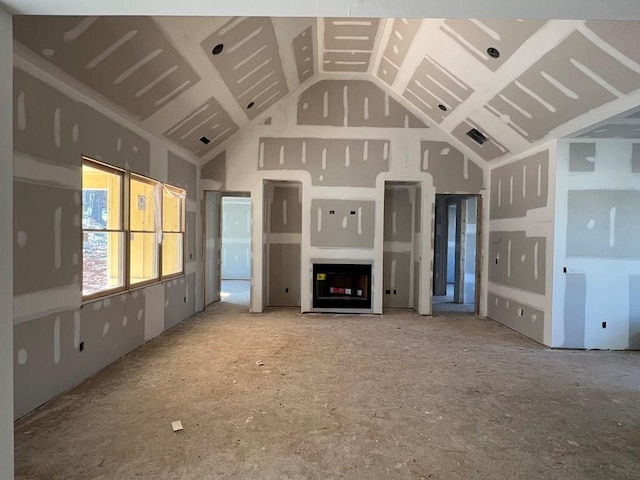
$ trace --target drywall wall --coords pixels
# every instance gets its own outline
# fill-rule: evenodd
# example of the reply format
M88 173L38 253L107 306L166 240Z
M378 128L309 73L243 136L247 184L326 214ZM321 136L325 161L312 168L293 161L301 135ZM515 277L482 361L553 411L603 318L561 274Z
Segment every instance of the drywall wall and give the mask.
M12 61L13 52L12 17L0 6L0 201L3 206L0 210L0 269L0 304L2 308L0 312L0 386L0 458L0 480L10 480L14 478L14 466L13 462L14 452L13 415L14 408L13 395L13 266L12 250L13 238L12 216L13 194L13 141L12 132L13 120L12 107L13 99L12 86L13 82Z
M554 199L553 195L555 180L555 144L551 143L491 169L489 238L488 255L488 316L525 335L543 344L551 345L551 304L554 221Z
M220 220L221 210L221 193L214 191L205 191L203 198L205 243L205 252L203 261L205 262L205 276L204 280L205 286L204 304L207 305L220 300L221 278L221 224Z
M471 304L475 303L476 266L476 247L478 239L477 236L477 207L478 199L474 197L464 200L465 206L465 231L464 274L464 289L463 300L465 304Z
M389 117L398 111L385 108L385 103L395 99L376 88L363 97L358 90L362 82L340 77L331 81L320 78L318 87L313 84L296 92L267 112L270 122L248 126L226 144L224 153L216 152L202 165L203 183L223 185L228 191L250 191L254 207L252 211L254 225L266 225L268 189L264 182L298 182L301 186L301 234L300 303L302 311L311 311L312 260L339 262L359 261L372 264L372 312L381 314L383 305L385 185L394 182L410 182L416 185L416 230L412 233L421 240L414 243L413 268L411 260L406 268L418 286L416 298L408 299L422 315L431 313L433 204L438 186L428 164L423 162L423 142L437 142L442 161L433 160L431 167L437 166L441 189L446 192L452 189L459 193L483 193L485 164L470 151L457 152L437 129L413 128ZM268 280L268 253L261 230L254 228L252 240L252 312L263 311ZM308 116L301 99L321 99L320 111ZM457 154L448 176L445 147ZM365 119L368 127L355 126ZM333 119L333 111L343 112ZM445 182L449 176L455 178L449 183ZM335 125L327 125L329 117Z
M304 138L265 138L260 138L259 155L259 166L261 170L302 170L310 172L313 185L374 187L378 174L389 170L389 142L385 140L370 140L350 139L346 140L335 138L326 139Z
M222 280L250 280L250 273L251 209L251 199L244 197L236 197L222 196L222 235L221 270Z
M421 144L421 169L432 175L437 192L442 194L467 193L479 193L485 188L483 171L481 167L472 161L458 149L451 146L448 142L424 141Z
M640 273L640 226L638 214L640 210L640 173L634 171L634 154L640 144L637 140L594 140L579 138L558 141L557 166L557 195L555 229L555 270L553 290L553 333L552 346L567 348L608 349L640 349L640 312L637 301L640 296L638 277Z
M384 236L383 259L383 308L412 308L414 304L413 298L416 293L414 277L415 227L416 186L411 184L387 184L385 188L384 203Z
M266 232L267 263L266 267L268 272L266 290L267 306L300 306L300 268L302 221L302 197L301 184L292 182L286 183L268 182L265 191L265 201L267 209Z
M226 166L226 151L223 151L213 159L207 162L201 169L200 173L201 187L205 190L216 191L225 190Z
M17 56L13 71L14 153L13 197L14 267L14 303L15 417L23 415L194 313L202 301L196 264L199 260L199 215L196 202L198 185L197 168L189 155L169 149L166 142L141 131L64 83L45 73L35 65ZM186 189L185 275L160 284L93 301L82 302L81 161L82 155L172 184Z
M447 252L446 283L454 284L455 268L456 240L456 225L457 209L460 205L459 201L452 204L447 204L446 209L447 225L447 247L446 245Z
M422 195L420 186L415 185L413 231L413 302L412 307L416 312L420 312L420 299L425 295L421 295L422 285L420 271L422 263L421 255L423 242L422 233Z

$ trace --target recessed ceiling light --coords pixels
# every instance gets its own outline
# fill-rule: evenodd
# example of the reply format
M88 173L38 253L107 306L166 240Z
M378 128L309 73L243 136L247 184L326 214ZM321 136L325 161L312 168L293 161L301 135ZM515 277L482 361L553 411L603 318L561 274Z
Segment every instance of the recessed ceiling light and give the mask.
M500 57L500 53L499 50L493 47L489 47L487 50L487 54L492 58L496 59Z
M446 112L448 110L446 106L442 104L440 104L439 103L438 108L444 112Z
M205 136L204 136L200 138L200 140L201 142L206 145L210 143L211 141L210 139Z
M224 45L222 44L218 44L212 49L212 53L213 55L217 55L219 54L223 51Z
M253 101L249 103L246 108L249 109L250 109L254 106L254 102Z

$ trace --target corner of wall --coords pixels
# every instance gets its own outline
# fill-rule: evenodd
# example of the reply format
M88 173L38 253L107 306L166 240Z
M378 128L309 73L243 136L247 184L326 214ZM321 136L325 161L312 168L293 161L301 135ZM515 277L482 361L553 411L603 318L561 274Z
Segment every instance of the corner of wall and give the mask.
M13 336L13 259L12 254L13 236L13 116L12 111L13 95L12 88L13 80L12 65L13 49L12 16L0 6L0 201L2 205L0 212L0 281L0 304L2 308L0 315L0 386L0 458L0 478L9 480L14 478L14 378L13 367L14 359Z
M555 158L556 142L552 141L491 167L490 178L488 224L488 263L487 316L545 345L551 345L552 316L553 256L555 209Z
M640 141L632 139L609 139L569 138L558 141L555 232L555 256L556 272L553 289L553 307L554 317L552 346L562 348L608 349L640 349L640 242L640 228L637 213L640 209Z

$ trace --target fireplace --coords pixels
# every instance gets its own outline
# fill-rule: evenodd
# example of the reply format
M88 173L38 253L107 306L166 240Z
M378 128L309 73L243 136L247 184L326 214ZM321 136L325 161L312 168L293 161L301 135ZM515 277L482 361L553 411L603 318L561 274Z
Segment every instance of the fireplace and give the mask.
M313 263L313 309L337 310L346 309L371 309L371 264L346 264L324 263Z

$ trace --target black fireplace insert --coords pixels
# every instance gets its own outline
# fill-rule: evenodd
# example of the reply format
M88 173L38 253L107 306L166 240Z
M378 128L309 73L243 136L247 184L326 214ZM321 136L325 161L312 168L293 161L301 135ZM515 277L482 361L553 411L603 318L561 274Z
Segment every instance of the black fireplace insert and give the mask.
M336 264L314 263L313 268L314 289L313 294L313 308L328 308L371 309L371 264Z

